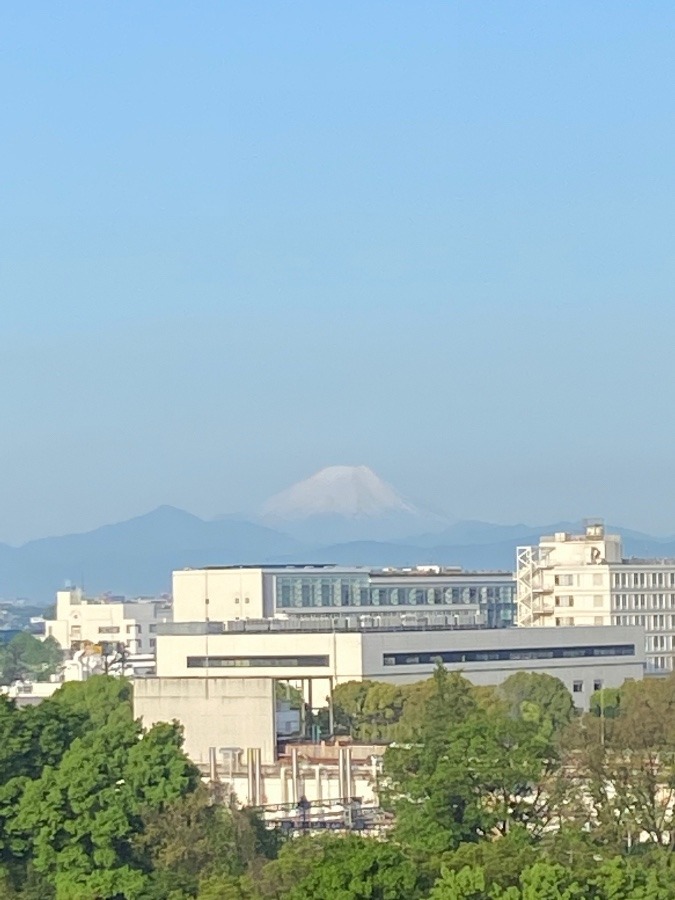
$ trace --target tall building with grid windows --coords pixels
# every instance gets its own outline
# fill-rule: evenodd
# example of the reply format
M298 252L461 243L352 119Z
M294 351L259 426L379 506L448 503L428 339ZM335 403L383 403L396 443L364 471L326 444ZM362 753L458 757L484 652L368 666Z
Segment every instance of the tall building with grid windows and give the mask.
M621 536L606 534L602 521L590 521L581 535L562 533L541 537L538 545L519 547L517 551L516 588L517 621L520 626L635 625L645 628L647 668L652 671L671 671L675 669L675 559L623 559Z

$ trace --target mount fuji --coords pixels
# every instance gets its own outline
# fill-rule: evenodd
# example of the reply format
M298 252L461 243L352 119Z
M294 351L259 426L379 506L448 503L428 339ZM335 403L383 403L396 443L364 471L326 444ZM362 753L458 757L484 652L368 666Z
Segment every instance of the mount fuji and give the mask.
M336 465L324 468L307 478L270 497L261 507L259 519L266 526L280 529L295 537L315 544L362 540L392 540L425 530L439 530L448 524L446 520L406 499L367 466Z

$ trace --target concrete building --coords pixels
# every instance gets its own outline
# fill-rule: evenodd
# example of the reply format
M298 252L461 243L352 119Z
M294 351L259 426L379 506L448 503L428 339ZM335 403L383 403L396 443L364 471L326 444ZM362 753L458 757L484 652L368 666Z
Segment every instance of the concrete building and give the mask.
M300 687L308 707L313 710L329 705L333 687L341 682L369 679L398 683L416 682L430 676L439 660L449 669L462 671L469 680L478 685L498 684L515 672L525 670L555 675L568 687L578 708L587 708L593 691L606 687L618 687L628 678L640 679L644 672L644 632L638 627L531 629L457 629L445 624L405 625L399 616L384 624L364 626L361 617L325 621L313 619L175 623L158 626L156 676L136 679L134 694L135 713L147 727L155 722L178 719L185 728L186 751L197 762L206 766L213 747L255 748L264 764L273 764L278 740L276 683L286 681Z
M198 679L256 677L311 682L315 698L325 698L335 684L367 679L404 684L429 678L439 660L451 670L461 670L474 684L497 684L520 670L546 672L563 680L579 707L587 707L592 692L602 687L618 687L628 678L641 678L644 671L644 632L640 627L560 628L554 632L537 629L457 629L445 622L408 624L399 616L377 624L364 625L362 617L355 616L337 621L315 619L224 623L209 622L175 623L159 627L156 670L158 678Z
M186 622L209 619L219 621L352 613L377 614L407 612L413 615L425 615L432 611L450 613L458 624L475 624L498 628L513 624L515 609L515 581L511 572L465 572L458 568L423 566L407 569L372 569L329 565L288 565L284 566L229 566L179 570L173 573L174 620Z
M561 533L541 537L538 545L519 547L517 551L517 620L519 625L529 627L560 627L598 625L639 626L645 630L647 671L672 671L675 664L675 559L623 559L621 536L606 534L601 521L588 523L583 535Z
M45 637L51 636L66 650L78 650L87 642L95 645L108 644L122 645L131 654L154 653L157 624L170 622L172 618L171 604L166 600L146 599L130 601L112 600L106 597L88 599L79 588L58 591L56 597L56 618L45 622Z
M375 571L332 566L212 567L174 572L174 621L156 626L156 676L135 681L135 713L147 725L176 718L184 724L187 753L202 766L210 766L215 755L230 748L253 753L246 766L249 798L258 796L257 780L262 767L275 765L278 742L285 728L278 721L278 682L286 682L300 688L305 704L312 710L327 706L336 684L367 679L406 684L430 677L439 661L479 685L498 684L515 672L526 670L554 675L566 685L579 709L588 707L592 693L604 687L618 687L628 678L641 679L645 668L644 630L638 625L542 628L498 628L510 620L514 581L508 573L467 573L456 570ZM274 796L286 796L280 779Z

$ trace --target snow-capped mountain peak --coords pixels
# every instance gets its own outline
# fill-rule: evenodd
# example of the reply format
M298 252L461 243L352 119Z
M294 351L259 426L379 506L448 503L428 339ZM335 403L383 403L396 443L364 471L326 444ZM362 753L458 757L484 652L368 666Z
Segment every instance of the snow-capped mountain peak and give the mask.
M290 521L298 521L314 517L336 516L349 519L368 519L379 518L393 514L419 515L420 511L412 504L403 499L391 486L380 478L368 466L350 466L340 465L323 468L310 477L293 485L268 499L261 510L264 518Z

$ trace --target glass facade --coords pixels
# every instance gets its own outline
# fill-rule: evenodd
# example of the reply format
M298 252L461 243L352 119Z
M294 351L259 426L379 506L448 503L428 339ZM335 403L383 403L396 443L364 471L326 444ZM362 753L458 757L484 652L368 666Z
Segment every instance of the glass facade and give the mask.
M445 584L430 584L412 580L382 583L365 575L355 575L347 573L315 574L276 575L276 610L291 612L303 609L360 609L372 612L378 608L399 609L446 609L473 607L485 616L485 623L490 627L501 627L514 623L515 585L511 583L449 585Z
M304 574L276 576L276 608L282 610L329 608L354 608L369 606L369 581L367 575L333 574L313 575Z

